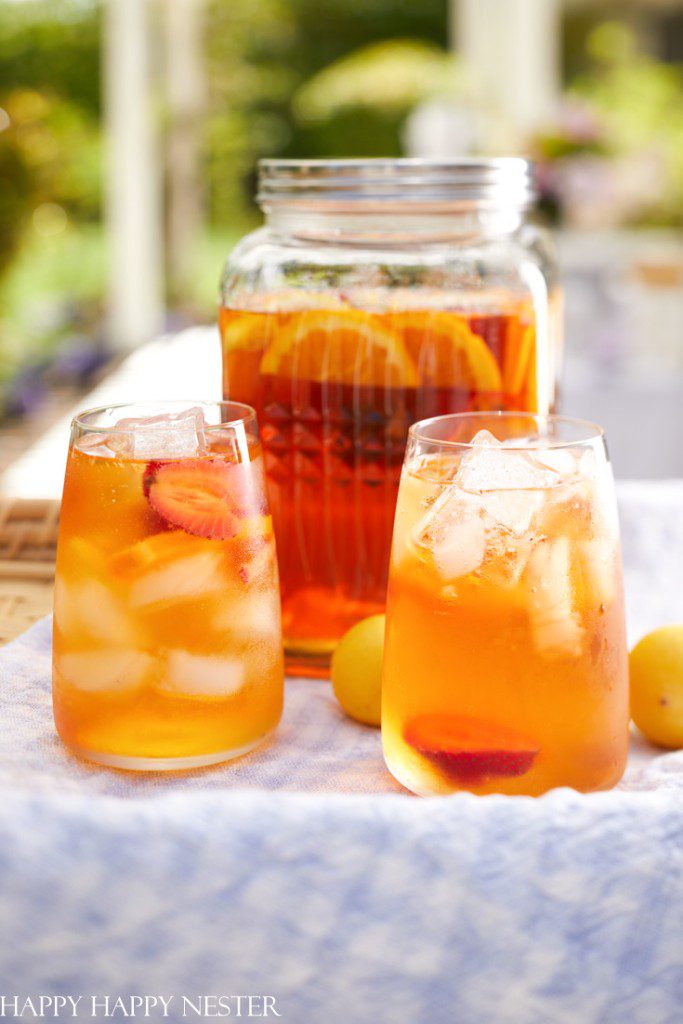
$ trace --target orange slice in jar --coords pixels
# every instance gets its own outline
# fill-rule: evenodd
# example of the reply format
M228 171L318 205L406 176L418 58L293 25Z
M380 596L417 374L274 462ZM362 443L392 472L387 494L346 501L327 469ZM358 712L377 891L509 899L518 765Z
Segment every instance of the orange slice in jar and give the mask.
M503 364L503 381L505 392L511 395L518 395L528 383L530 372L533 366L533 358L536 340L535 326L531 324L526 325L518 324L510 332L507 342Z
M219 324L224 351L261 351L272 336L275 325L275 313L251 312L222 308L219 311Z
M466 321L459 315L444 311L415 310L396 314L392 318L392 326L400 333L423 382L445 387L458 387L479 392L498 392L502 389L501 373L494 355L483 340L471 330Z
M322 382L328 380L346 384L386 387L415 387L419 381L417 371L401 337L382 323L378 317L359 310L311 310L292 316L264 354L260 373Z
M248 305L223 306L219 307L219 325L225 351L231 352L239 350L252 352L261 351L269 345L276 331L291 319L311 310L319 311L321 306L321 292L307 292L297 289L286 289L271 293L254 293L248 297ZM346 308L343 300L338 293L326 293L323 298L326 309Z

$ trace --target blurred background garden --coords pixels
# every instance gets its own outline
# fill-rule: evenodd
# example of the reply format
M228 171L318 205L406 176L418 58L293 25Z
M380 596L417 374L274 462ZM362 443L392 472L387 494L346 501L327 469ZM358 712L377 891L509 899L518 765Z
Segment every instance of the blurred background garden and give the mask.
M119 354L156 333L214 320L219 267L236 239L260 220L253 200L256 161L263 156L441 156L518 152L538 160L543 212L557 227L568 292L568 365L590 357L592 387L616 379L659 379L663 389L681 385L683 350L683 1L607 0L112 0L0 0L0 414L7 424L28 413L37 421L61 393L84 387Z

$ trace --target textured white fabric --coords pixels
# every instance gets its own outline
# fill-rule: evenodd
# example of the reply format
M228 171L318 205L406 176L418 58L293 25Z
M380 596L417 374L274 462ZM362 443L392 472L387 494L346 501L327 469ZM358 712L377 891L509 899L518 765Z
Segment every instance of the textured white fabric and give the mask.
M284 1019L295 1024L487 1024L493 1022L673 1024L681 1019L683 984L683 753L663 753L636 739L620 791L586 797L561 789L539 799L459 796L423 801L406 795L383 768L378 733L342 717L325 682L289 680L283 724L267 747L232 765L185 774L140 776L92 768L69 755L54 735L50 702L50 623L46 619L0 653L0 993L272 994ZM683 484L621 485L620 500L631 640L664 621L683 621ZM167 1019L182 1020L177 1003Z
M379 731L353 722L342 713L327 682L301 679L287 680L285 710L280 727L263 747L231 763L194 771L173 773L134 773L115 771L92 765L70 754L56 735L52 718L50 671L51 620L47 617L0 653L0 720L5 724L0 733L0 783L18 792L96 796L147 797L191 791L228 791L237 790L289 793L379 794L405 792L384 767ZM661 789L683 790L683 752L663 753L634 731L629 766L619 788L625 791Z
M47 617L0 653L0 719L7 725L0 732L0 785L5 781L18 791L121 796L149 796L187 791L241 789L265 791L360 793L404 792L384 768L378 730L353 723L342 713L326 681L288 679L283 719L276 733L261 748L229 764L184 773L129 773L100 768L71 755L55 734L51 700L51 620Z

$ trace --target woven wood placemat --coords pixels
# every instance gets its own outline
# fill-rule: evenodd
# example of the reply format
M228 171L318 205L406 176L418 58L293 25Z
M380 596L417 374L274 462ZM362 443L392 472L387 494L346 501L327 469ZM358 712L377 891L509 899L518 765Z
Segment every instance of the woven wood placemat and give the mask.
M0 644L8 642L26 629L39 618L51 611L52 607L59 510L59 502L51 500L0 499Z

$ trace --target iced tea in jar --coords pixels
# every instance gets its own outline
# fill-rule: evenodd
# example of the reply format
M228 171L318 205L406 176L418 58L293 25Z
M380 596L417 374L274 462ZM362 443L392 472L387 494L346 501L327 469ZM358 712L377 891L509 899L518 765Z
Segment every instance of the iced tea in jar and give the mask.
M547 413L553 406L558 361L560 296L547 238L528 218L533 196L531 169L525 161L513 158L438 164L412 160L262 161L259 198L266 226L245 238L232 253L222 276L220 317L224 397L253 404L258 412L280 566L285 647L291 668L305 674L324 674L337 639L358 619L384 609L392 525L408 427L416 420L442 413L502 409Z

